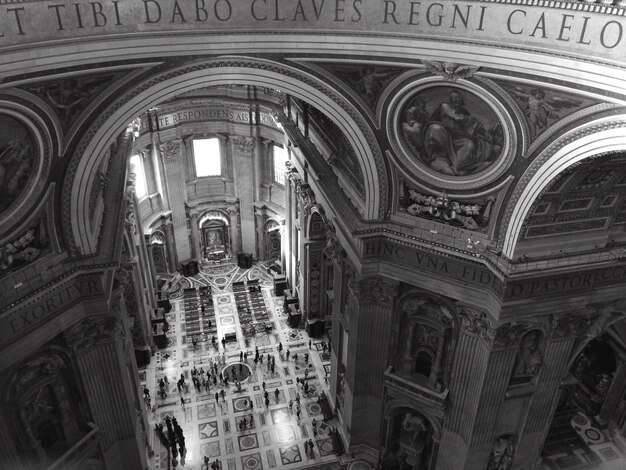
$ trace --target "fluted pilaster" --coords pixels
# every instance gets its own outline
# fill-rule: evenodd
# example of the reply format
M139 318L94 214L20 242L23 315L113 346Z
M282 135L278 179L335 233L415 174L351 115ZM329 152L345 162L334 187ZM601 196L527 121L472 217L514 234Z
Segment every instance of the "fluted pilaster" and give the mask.
M546 346L543 365L537 378L537 388L533 396L524 429L516 451L515 464L522 468L534 464L539 457L546 436L549 430L561 391L560 387L562 379L567 373L567 369L575 339L571 337L549 342Z
M243 252L250 253L255 253L256 238L255 233L254 200L254 174L253 159L254 139L243 137L236 137L232 139L234 168L235 185L240 205L241 241L241 248Z
M187 219L185 207L186 195L186 185L184 173L184 166L181 162L181 155L183 148L180 140L173 140L160 145L159 147L164 163L169 199L169 205L172 212L172 217L173 233L176 243L176 251L178 261L184 261L191 257L189 238L187 230Z
M200 240L199 230L198 223L198 214L194 212L190 216L190 227L191 249L191 255L193 259L199 261L201 257L199 240Z
M3 445L0 445L0 468L15 470L26 470L27 468L22 462L18 455L13 439L15 434L15 430L8 426L9 421L7 419L1 408L0 409L0 423L4 423L0 427L0 441Z
M484 381L487 375L490 345L483 338L464 329L459 336L450 382L446 418L440 447L445 449L449 448L454 451L440 453L437 463L437 470L457 468L463 468L466 458L472 433L477 420L477 413Z
M393 315L393 305L398 292L397 282L380 277L362 279L355 287L357 291L358 309L356 324L356 335L350 335L357 342L353 352L358 360L348 362L356 365L354 372L348 371L348 380L353 396L352 428L351 445L365 444L373 448L378 448L380 435L378 417L382 415L383 407L383 384L384 372L388 364L388 358L391 336L391 323ZM362 360L365 356L369 360Z

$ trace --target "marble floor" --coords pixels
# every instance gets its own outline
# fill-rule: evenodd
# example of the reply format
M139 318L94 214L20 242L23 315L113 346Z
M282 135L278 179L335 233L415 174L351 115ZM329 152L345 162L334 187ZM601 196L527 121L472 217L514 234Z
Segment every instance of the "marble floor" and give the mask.
M195 278L184 278L171 294L172 310L166 315L170 326L167 348L159 350L145 369L140 370L140 379L150 392L152 408L149 414L154 456L150 463L153 470L176 468L190 470L203 470L205 455L212 463L218 460L223 470L255 470L275 468L304 468L335 469L347 468L335 453L330 433L334 422L323 422L322 410L316 399L322 391L329 391L324 377L330 370L330 355L323 350L327 337L310 339L304 330L290 328L282 311L282 298L273 296L272 279L260 264L244 271L231 262L216 266L205 266ZM273 330L244 338L232 288L232 283L258 279ZM216 315L209 326L217 331L217 342L213 346L210 334L194 336L200 339L194 346L186 334L190 316L184 314L185 288L211 286L214 309L206 315ZM167 416L176 418L184 433L186 453L183 461L179 455L174 466L171 457L156 436L155 423L164 423ZM219 372L235 369L241 387L231 382L226 387L219 381L208 390L197 391L190 380L193 368L207 370L215 361ZM169 379L167 397L158 397L158 380L165 376ZM237 340L221 344L222 332L234 330L237 334ZM189 390L178 391L177 382L183 373ZM264 361L255 365L253 360L257 348ZM310 391L305 395L301 382L306 376ZM268 365L267 357L274 357L275 367L273 374ZM313 442L312 456L305 451L305 442ZM300 396L301 412L297 417L296 396ZM225 390L225 396L216 401L215 393ZM240 423L245 416L247 428L240 431ZM193 331L203 330L194 318ZM264 388L268 391L269 405L265 403ZM247 360L240 360L240 352L247 353ZM210 324L201 321L206 329ZM308 366L304 359L308 353ZM294 404L290 411L290 399ZM284 349L279 353L280 343Z

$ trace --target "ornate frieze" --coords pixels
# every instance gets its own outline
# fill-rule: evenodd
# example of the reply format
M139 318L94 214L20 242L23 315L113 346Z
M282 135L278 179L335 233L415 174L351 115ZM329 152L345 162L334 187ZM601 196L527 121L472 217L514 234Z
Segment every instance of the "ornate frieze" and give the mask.
M87 318L73 327L65 333L66 342L77 352L82 352L97 344L114 342L119 334L123 333L123 325L120 319L112 316L100 316Z
M45 252L49 246L49 240L47 232L45 219L41 218L34 226L4 245L0 246L0 277L33 262Z
M496 198L488 197L485 204L471 203L468 204L450 200L445 192L438 195L431 195L423 194L409 188L405 184L404 189L405 196L400 199L401 206L408 213L414 216L440 222L465 228L469 230L479 230L487 226L491 215L493 204Z

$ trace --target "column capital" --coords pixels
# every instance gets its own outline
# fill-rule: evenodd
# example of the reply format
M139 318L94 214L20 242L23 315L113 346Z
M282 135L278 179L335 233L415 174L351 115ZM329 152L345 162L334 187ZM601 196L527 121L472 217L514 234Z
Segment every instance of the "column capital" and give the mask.
M390 282L379 276L362 279L355 284L355 288L353 290L354 295L360 297L360 303L392 304L398 292L398 284Z
M536 325L528 322L512 322L499 326L494 333L494 346L497 348L501 348L505 349L514 347L518 347L522 336L533 328Z
M74 326L64 333L65 339L72 349L77 353L81 353L95 345L115 342L119 337L124 335L124 329L121 319L113 316L101 316L87 317L78 324Z
M179 156L179 147L182 140L176 139L178 140L171 140L164 143L159 144L159 149L161 156L165 162L173 162L177 160Z
M236 149L240 152L248 154L251 154L254 148L255 139L247 137L241 136L232 137L231 140Z
M493 340L495 331L492 327L489 317L485 311L481 310L472 309L465 307L463 307L458 310L461 320L461 327L462 331L478 336L490 344Z

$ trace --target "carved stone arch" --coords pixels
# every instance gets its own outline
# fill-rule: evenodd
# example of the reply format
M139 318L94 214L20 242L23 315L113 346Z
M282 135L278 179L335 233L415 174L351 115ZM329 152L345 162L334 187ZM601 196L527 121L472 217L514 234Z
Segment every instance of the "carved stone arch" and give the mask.
M623 129L626 125L626 114L603 117L562 134L560 138L547 147L533 160L519 180L513 191L505 212L501 220L497 246L502 249L502 254L510 259L514 256L516 244L524 222L535 201L540 197L542 193L558 175L575 164L587 158L593 158L611 153L626 150L626 134Z
M165 235L162 230L158 229L154 231L153 231L151 235L149 240L150 244L155 243L163 245L163 243L164 245L166 240Z
M278 221L276 217L269 216L265 223L264 229L267 231L276 229L276 227L280 228L281 224L279 220Z
M219 220L223 222L227 226L231 226L231 216L226 212L222 210L218 209L210 209L201 212L198 216L198 228L201 228L204 223L208 220Z
M354 149L361 165L365 179L365 218L370 219L384 217L387 199L387 185L382 154L372 129L353 104L322 81L293 67L262 59L238 57L222 57L179 67L146 80L122 95L106 109L85 133L70 161L63 188L64 235L69 242L76 245L78 252L85 254L94 252L96 248L93 235L98 229L91 226L87 201L90 190L95 183L96 169L106 153L108 145L122 132L132 132L127 127L129 122L145 110L176 94L202 87L226 84L257 85L281 89L287 93L323 108L325 112L341 129Z
M306 226L306 232L305 236L310 240L322 240L326 239L326 227L325 218L320 211L312 211L309 217L308 222Z
M600 337L611 325L623 319L626 315L626 301L619 299L606 305L599 305L589 306L590 312L585 315L573 315L567 319L574 321L577 327L573 332L578 338L573 347L568 363L568 368L572 367L574 362L589 343L595 339ZM563 322L563 318L559 319Z

